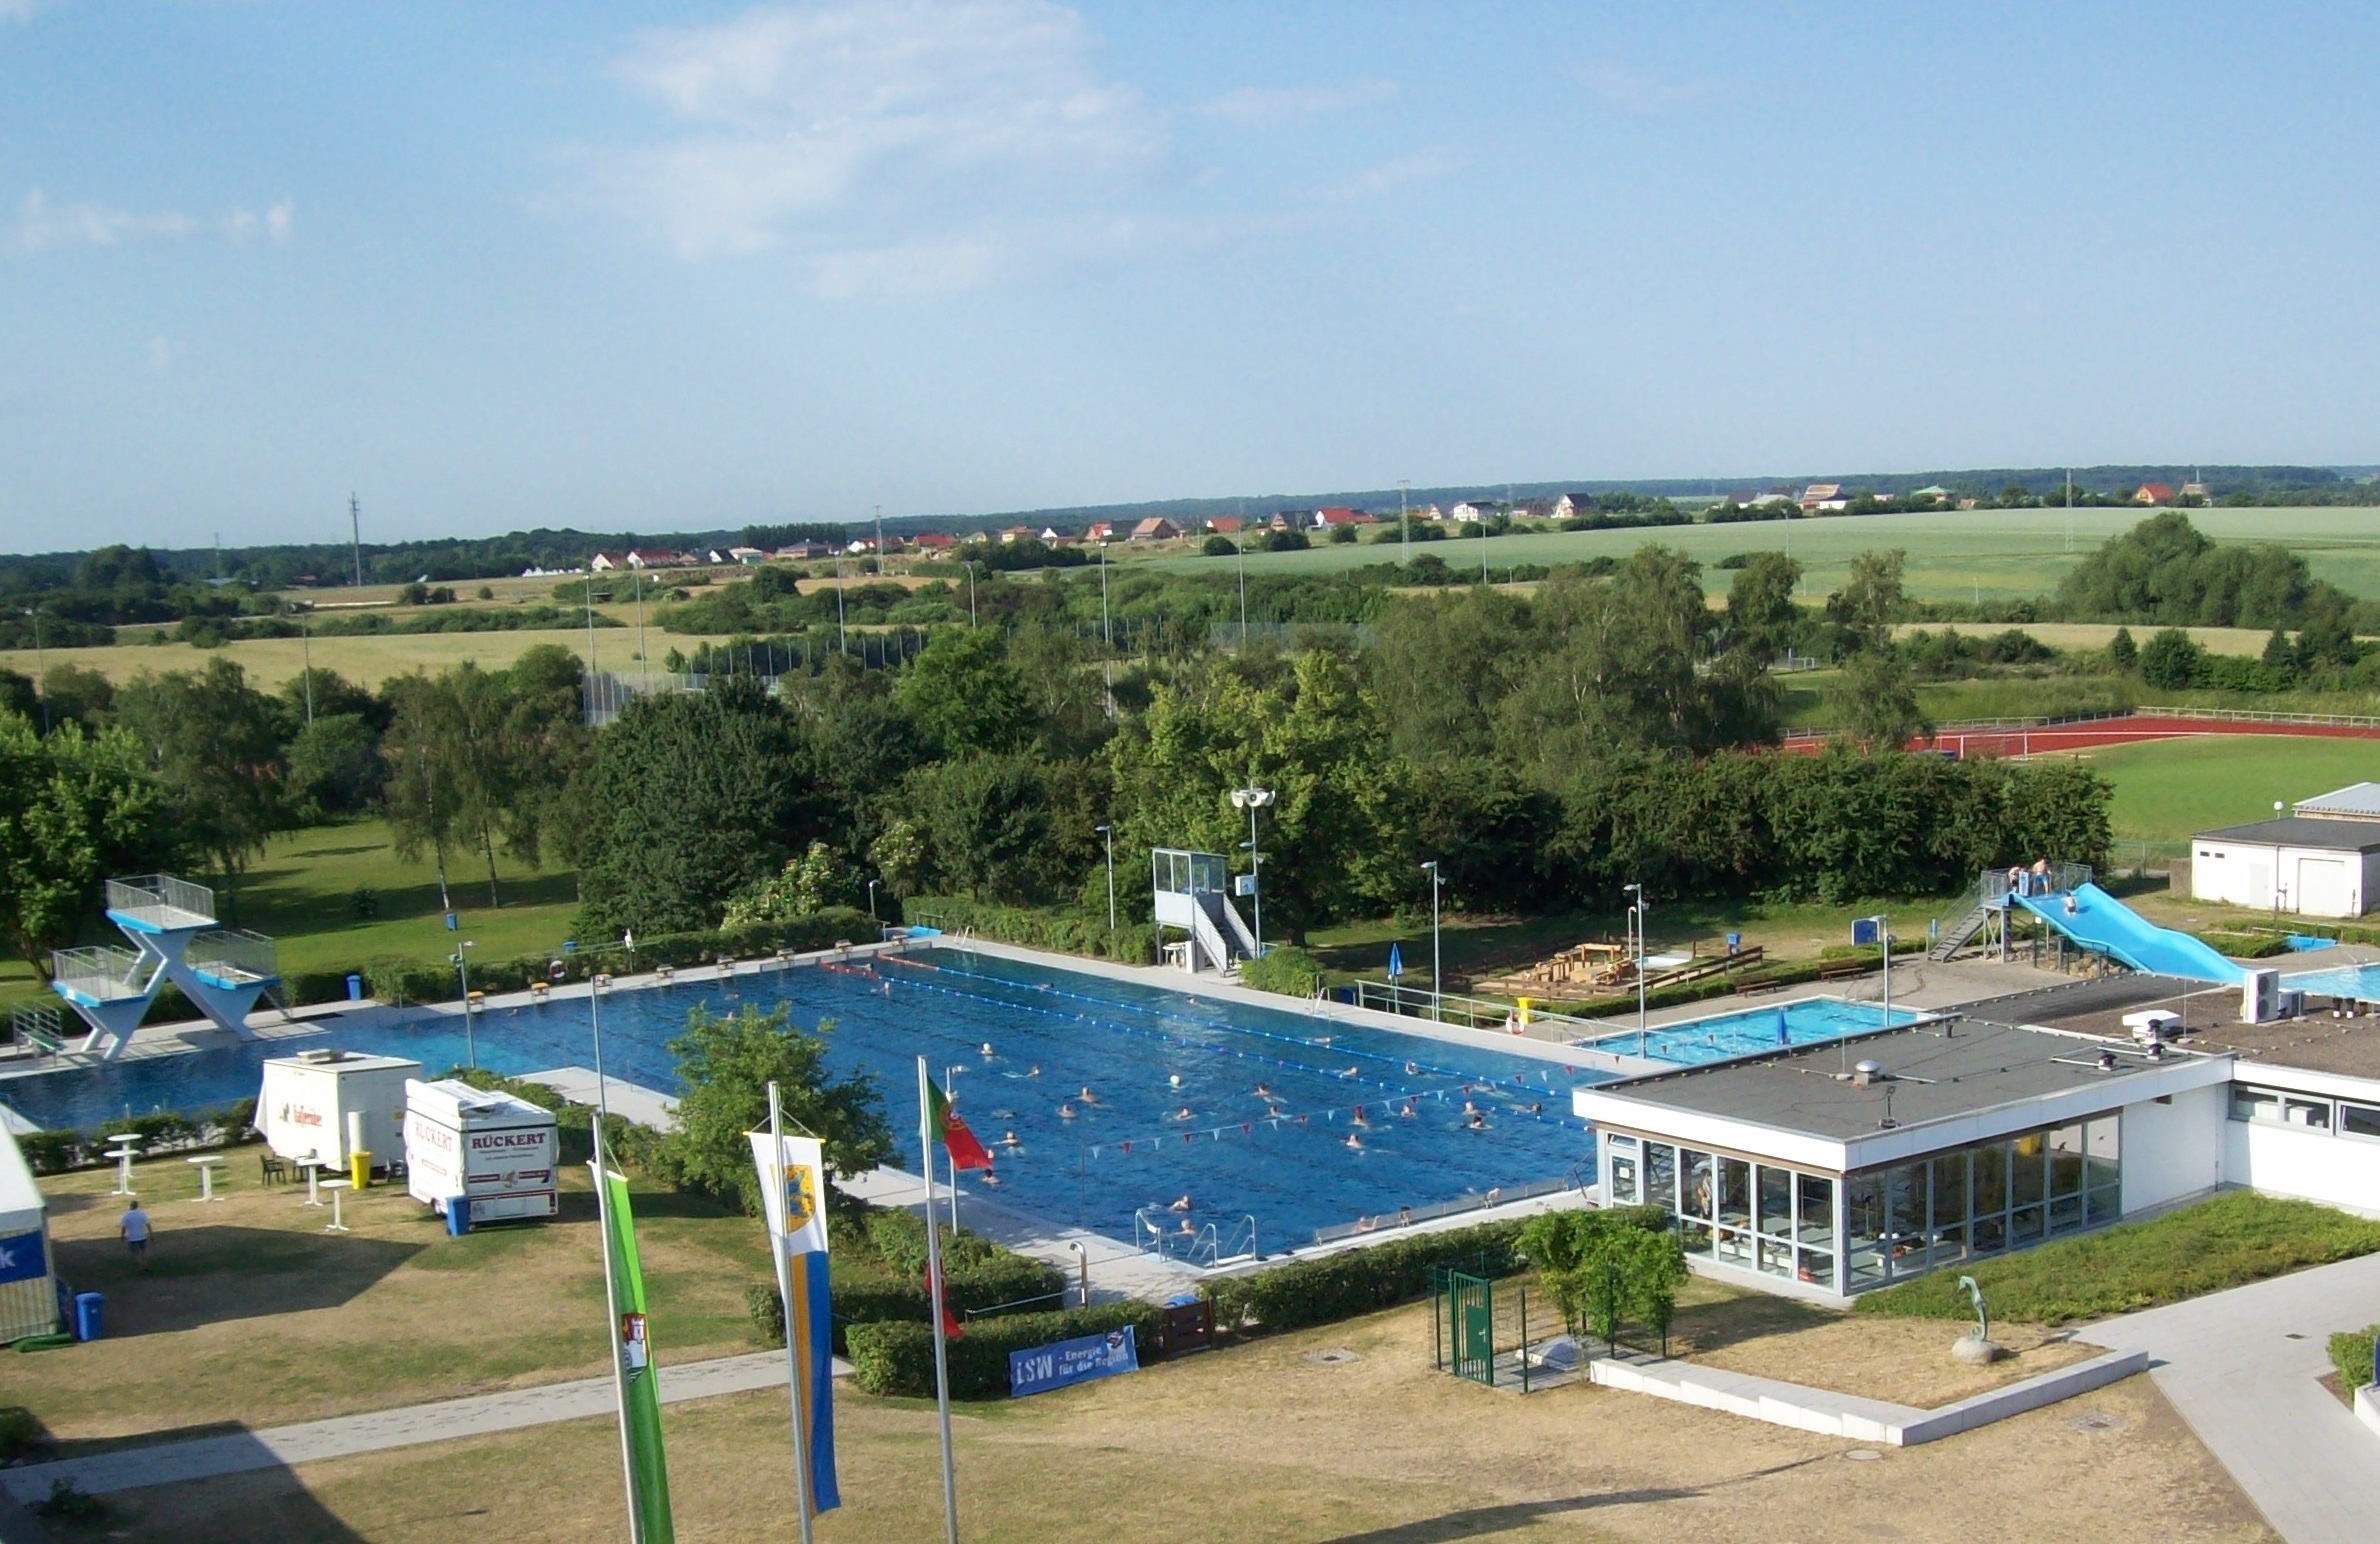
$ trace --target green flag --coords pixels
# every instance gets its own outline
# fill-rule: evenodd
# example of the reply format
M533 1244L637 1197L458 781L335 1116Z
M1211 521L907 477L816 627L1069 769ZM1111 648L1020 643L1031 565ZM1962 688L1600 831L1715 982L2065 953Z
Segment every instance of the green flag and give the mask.
M623 1447L634 1538L638 1544L675 1544L657 1382L647 1325L645 1292L625 1176L595 1168L606 1248L607 1296L612 1310Z

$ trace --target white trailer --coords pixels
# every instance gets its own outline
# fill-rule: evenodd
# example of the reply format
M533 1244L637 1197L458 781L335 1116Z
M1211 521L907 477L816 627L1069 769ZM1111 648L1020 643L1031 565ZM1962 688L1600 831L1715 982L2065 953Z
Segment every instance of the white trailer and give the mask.
M444 1215L456 1199L468 1197L470 1224L522 1218L549 1219L558 1213L558 1142L555 1113L508 1094L477 1089L459 1080L406 1082L405 1150L409 1193Z
M338 1170L348 1169L353 1151L368 1151L382 1167L401 1152L406 1082L421 1075L422 1065L412 1060L324 1049L264 1061L255 1125L275 1155L297 1162L317 1161Z

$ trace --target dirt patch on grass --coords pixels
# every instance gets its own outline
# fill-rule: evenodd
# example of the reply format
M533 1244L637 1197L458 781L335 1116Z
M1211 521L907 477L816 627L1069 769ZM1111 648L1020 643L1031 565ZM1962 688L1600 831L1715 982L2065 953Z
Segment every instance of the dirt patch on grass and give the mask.
M2099 1354L2096 1348L2076 1344L2062 1332L2035 1325L1994 1323L1991 1337L2014 1354L1990 1365L1971 1366L1953 1361L1950 1345L1967 1331L1948 1322L1901 1320L1849 1314L1755 1292L1740 1292L1698 1281L1678 1313L1670 1345L1672 1354L1709 1366L1925 1409L1946 1404Z
M1763 1544L1797 1538L2026 1540L2055 1536L2117 1541L2270 1540L2273 1536L2144 1377L1942 1443L1846 1462L1847 1443L1581 1385L1529 1396L1487 1390L1430 1370L1427 1309L1409 1310L1251 1345L1028 1401L966 1409L955 1423L964 1537L987 1544L1096 1544L1247 1539L1422 1544L1475 1536ZM618 1535L617 1435L599 1420L117 1497L107 1533L138 1540L442 1540L493 1523L512 1538L601 1539ZM690 1543L788 1536L783 1400L757 1393L670 1408L668 1436L679 1536ZM837 1406L844 1508L820 1521L825 1543L938 1537L940 1500L931 1406L845 1395ZM1318 1364L1312 1353L1351 1350L1355 1359Z

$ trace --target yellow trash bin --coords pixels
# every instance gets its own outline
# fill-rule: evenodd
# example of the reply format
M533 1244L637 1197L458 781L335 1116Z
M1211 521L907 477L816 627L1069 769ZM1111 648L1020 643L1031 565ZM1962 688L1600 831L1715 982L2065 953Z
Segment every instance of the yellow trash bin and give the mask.
M351 1154L351 1172L350 1176L353 1188L359 1191L368 1187L370 1180L372 1155L367 1151L358 1149Z

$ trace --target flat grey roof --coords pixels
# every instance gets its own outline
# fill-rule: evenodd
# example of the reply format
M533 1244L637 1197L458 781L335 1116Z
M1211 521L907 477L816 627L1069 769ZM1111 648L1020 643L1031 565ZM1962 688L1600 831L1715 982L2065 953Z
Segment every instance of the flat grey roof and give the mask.
M2295 805L2295 812L2302 815L2356 818L2380 818L2380 782L2365 781L2306 800L2300 801Z
M2192 1058L2170 1049L2162 1062L2152 1062L2128 1046L2040 1029L1969 1021L1914 1026L1836 1044L1826 1043L1755 1061L1729 1063L1601 1085L1592 1091L1842 1142L1878 1133L1890 1096L1890 1115L1897 1126L1919 1126L2092 1085L2110 1088L2110 1106L2127 1102L2114 1088L2136 1074ZM1864 1088L1841 1074L1863 1060L1878 1062L1884 1076ZM2095 1062L2102 1049L2116 1051L2116 1071L2100 1072Z
M2291 816L2196 833L2196 841L2231 841L2251 844L2359 852L2380 850L2380 826L2359 821Z

